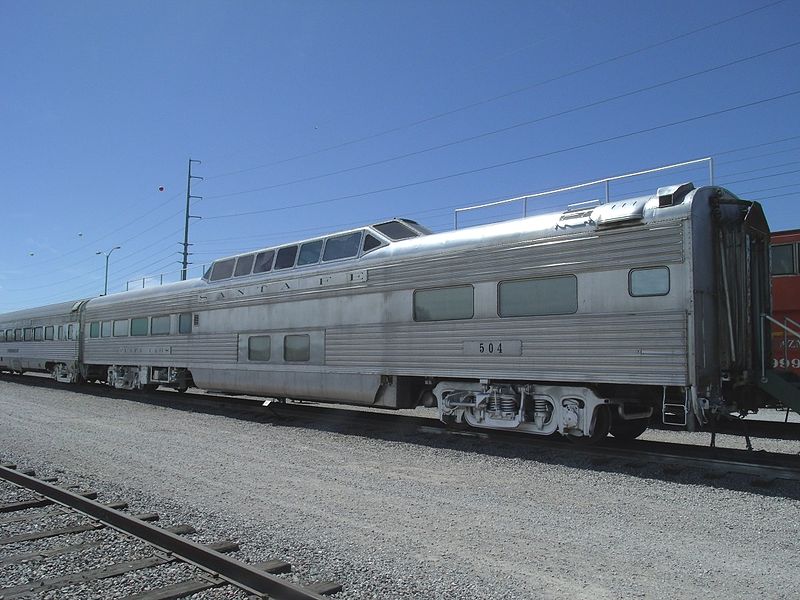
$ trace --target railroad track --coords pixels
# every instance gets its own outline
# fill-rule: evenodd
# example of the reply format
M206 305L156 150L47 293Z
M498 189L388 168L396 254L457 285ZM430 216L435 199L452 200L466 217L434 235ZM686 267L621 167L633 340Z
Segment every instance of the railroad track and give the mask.
M486 452L497 451L497 444L505 444L507 455L520 448L547 449L562 457L581 456L589 458L595 466L613 468L617 465L627 467L660 465L666 473L673 474L684 470L699 471L707 480L719 479L728 474L746 475L756 486L766 486L778 480L800 481L800 455L701 446L642 440L622 441L612 437L592 446L577 446L559 436L542 437L509 432L448 427L438 421L427 417L398 414L393 411L379 412L303 402L265 403L263 399L202 393L179 394L170 390L145 393L114 390L104 386L87 384L77 387L75 391L186 410L198 411L250 419L297 423L302 421L305 426L330 426L359 435L416 435L454 437L464 436L487 441ZM800 439L800 428L797 423L768 422L768 431L783 431L785 439ZM38 385L63 389L49 379L31 378ZM760 437L751 422L749 436Z
M256 598L273 598L277 600L320 600L341 590L342 586L334 582L320 582L299 586L277 575L291 571L291 565L281 560L273 560L258 564L248 564L225 554L239 549L238 544L226 541L208 545L198 544L182 535L196 532L189 524L163 529L151 523L159 518L157 514L131 515L121 511L128 506L124 503L104 504L96 501L97 493L91 492L81 493L54 485L52 480L37 479L32 472L21 472L12 464L2 464L0 468L0 478L16 486L17 491L12 502L0 502L0 548L18 546L22 543L49 540L53 543L49 548L7 555L0 553L0 573L12 565L25 565L83 553L104 543L99 540L70 545L69 536L73 534L106 529L115 531L118 535L144 543L149 550L149 556L71 573L36 579L0 589L0 600L21 599L48 592L56 593L69 586L91 583L141 571L146 578L147 570L173 563L185 563L195 575L181 581L127 596L126 600L166 600L185 597L201 591L230 585ZM59 513L77 518L78 523L67 527L43 529L35 527L37 522ZM4 535L3 528L31 523L33 527L23 533Z

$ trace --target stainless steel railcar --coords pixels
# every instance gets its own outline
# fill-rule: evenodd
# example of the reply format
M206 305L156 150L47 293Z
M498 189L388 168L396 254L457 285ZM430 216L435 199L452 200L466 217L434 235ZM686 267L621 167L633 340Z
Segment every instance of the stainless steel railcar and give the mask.
M752 408L760 403L757 382L763 374L759 361L769 336L761 326L761 314L770 311L768 229L760 204L741 200L723 188L683 185L660 189L654 195L433 235L412 221L399 220L217 260L203 278L53 307L52 313L80 324L79 339L63 362L38 357L35 367L56 372L61 380L101 380L121 389L165 385L184 389L191 384L207 390L396 408L437 406L441 419L463 421L475 427L510 429L545 435L557 432L577 438L639 435L655 412L668 423L694 428L713 413ZM45 309L0 316L6 336L0 347L0 368L24 370L31 366L8 358L38 345L8 337L8 331L32 325Z

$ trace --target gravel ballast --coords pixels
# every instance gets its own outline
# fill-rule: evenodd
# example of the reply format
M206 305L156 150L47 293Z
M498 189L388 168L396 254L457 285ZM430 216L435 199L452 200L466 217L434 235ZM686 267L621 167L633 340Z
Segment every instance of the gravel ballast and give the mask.
M173 409L61 389L38 387L0 380L0 458L102 493L99 501L128 500L131 512L160 512L163 526L189 522L198 529L195 541L241 540L239 558L253 562L277 558L293 563L292 581L338 580L346 587L336 598L414 599L435 598L719 598L746 597L797 598L800 593L795 571L800 494L795 485L778 483L766 489L754 488L744 476L708 481L695 472L668 476L655 467L600 467L563 449L498 447L486 440L458 436L369 434L348 429L345 414L340 428L297 420L263 423ZM755 447L798 454L798 441L754 440ZM112 597L110 583L92 588L93 597ZM199 593L196 598L236 597L222 591ZM65 597L87 597L85 590L63 590ZM687 434L655 433L674 442ZM0 587L11 584L1 570Z

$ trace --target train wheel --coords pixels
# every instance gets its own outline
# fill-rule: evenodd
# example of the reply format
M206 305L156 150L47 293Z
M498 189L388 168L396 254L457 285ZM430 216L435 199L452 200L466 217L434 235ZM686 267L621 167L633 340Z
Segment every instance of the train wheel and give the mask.
M593 444L607 437L611 426L611 416L607 406L603 405L597 407L594 417L594 427L591 436L577 436L567 435L568 439L572 442L579 445L588 445Z
M647 428L649 423L649 419L638 419L632 420L614 419L611 425L610 431L611 435L618 439L627 440L631 440L640 436Z

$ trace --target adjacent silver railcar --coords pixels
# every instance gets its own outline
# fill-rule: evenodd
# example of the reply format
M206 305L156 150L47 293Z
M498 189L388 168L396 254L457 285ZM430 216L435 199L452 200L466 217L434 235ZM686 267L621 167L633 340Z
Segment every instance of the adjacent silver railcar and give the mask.
M69 306L81 326L76 352L61 364L41 360L37 366L56 371L61 379L101 380L121 389L163 385L184 389L191 384L207 390L395 408L435 406L443 420L544 435L558 432L575 438L634 437L643 431L654 412L671 424L692 428L707 421L711 412L744 409L753 398L765 333L759 326L762 312L769 312L768 229L760 204L740 200L723 188L683 185L659 189L655 195L434 235L412 221L398 220L217 260L202 279L97 298ZM0 347L3 359L24 346L15 340ZM0 315L1 327L14 329L20 321Z

